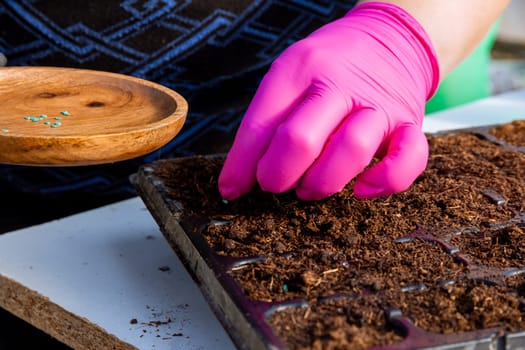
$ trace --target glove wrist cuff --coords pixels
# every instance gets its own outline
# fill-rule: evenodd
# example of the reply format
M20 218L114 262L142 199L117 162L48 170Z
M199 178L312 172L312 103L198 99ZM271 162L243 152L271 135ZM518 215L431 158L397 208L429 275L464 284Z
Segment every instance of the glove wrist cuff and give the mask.
M353 17L359 15L374 17L379 18L382 25L393 28L385 28L388 30L394 28L402 35L401 41L409 50L414 51L420 61L425 81L425 85L427 94L426 99L430 99L437 90L440 80L440 70L436 51L428 34L419 22L409 13L404 9L391 3L375 1L377 2L367 2L357 5L344 16L347 17Z

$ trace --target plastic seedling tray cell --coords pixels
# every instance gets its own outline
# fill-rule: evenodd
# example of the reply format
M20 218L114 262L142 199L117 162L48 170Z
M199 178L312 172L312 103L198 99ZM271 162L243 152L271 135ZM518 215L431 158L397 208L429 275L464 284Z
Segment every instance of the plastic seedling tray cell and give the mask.
M408 191L391 196L372 200L359 200L352 196L351 183L342 192L324 200L313 202L298 201L293 193L274 195L257 189L235 201L223 202L217 189L217 179L223 160L222 156L200 156L162 160L143 166L132 177L132 181L170 244L192 274L212 307L239 348L244 349L418 349L518 349L525 341L525 180L524 123L515 123L429 135L430 155L428 167Z

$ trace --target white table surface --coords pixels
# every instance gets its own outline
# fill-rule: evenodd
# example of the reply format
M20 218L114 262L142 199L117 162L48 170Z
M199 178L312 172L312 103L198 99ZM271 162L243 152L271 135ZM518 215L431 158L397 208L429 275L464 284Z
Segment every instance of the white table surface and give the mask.
M92 322L125 342L142 349L234 349L232 342L206 303L200 291L165 240L140 198L136 197L127 200L47 223L5 234L0 236L0 274L10 278L39 293L63 308ZM137 324L130 324L131 319L137 319ZM167 324L157 324L170 320ZM177 333L183 334L179 336L172 336Z
M120 202L54 221L0 235L0 274L14 280L28 288L39 293L63 308L98 325L120 339L141 349L233 349L234 346L207 304L200 291L166 241L139 197ZM424 122L424 130L428 132L500 123L517 119L525 119L525 89L496 96L427 116ZM169 319L168 324L151 327L144 324ZM169 271L160 271L160 267L169 267ZM130 319L137 319L138 324L131 324ZM180 332L182 336L171 336Z
M459 106L430 114L424 120L422 129L426 132L435 132L443 130L451 130L479 126L489 125L507 122L517 119L525 119L525 89L520 89Z

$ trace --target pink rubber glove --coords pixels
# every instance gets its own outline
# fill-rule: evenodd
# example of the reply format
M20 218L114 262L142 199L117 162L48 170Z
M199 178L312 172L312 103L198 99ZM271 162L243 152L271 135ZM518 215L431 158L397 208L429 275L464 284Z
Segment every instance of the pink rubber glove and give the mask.
M219 178L219 189L224 199L232 200L250 191L258 181L263 190L278 193L295 188L298 197L305 200L315 200L324 198L340 191L357 175L353 193L360 198L370 198L387 195L407 189L426 166L428 158L428 144L421 129L426 100L432 96L439 82L439 70L435 52L425 31L411 15L395 5L379 2L368 2L355 7L344 17L328 24L286 49L273 63L260 85L242 121ZM381 158L379 162L363 172L374 157Z

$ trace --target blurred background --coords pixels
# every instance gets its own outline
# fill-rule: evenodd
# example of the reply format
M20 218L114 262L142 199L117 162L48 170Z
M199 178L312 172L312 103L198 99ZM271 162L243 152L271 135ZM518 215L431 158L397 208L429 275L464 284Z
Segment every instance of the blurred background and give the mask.
M513 0L502 16L493 26L485 38L471 54L442 81L438 90L426 106L427 115L431 116L432 113L490 96L525 87L525 23L522 19L525 14L525 0Z
M511 90L525 87L525 22L523 19L525 15L525 1L521 0L513 0L505 11L502 17L497 31L496 40L491 51L491 60L489 68L489 72L491 77L491 94L497 94Z

